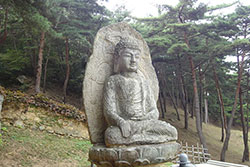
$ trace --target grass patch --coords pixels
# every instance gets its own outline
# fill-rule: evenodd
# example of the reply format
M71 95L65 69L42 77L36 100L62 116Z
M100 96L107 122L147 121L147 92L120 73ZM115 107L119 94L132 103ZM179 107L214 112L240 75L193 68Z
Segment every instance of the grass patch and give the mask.
M76 139L75 138L63 137L42 132L37 130L21 129L13 127L7 127L8 130L2 132L2 146L0 146L0 166L6 166L3 164L12 164L14 166L45 166L43 165L50 166L90 166L90 163L87 161L88 157L88 150L91 146L90 142L86 140ZM15 162L11 162L12 158ZM9 155L11 158L7 158ZM6 162L7 159L9 162Z

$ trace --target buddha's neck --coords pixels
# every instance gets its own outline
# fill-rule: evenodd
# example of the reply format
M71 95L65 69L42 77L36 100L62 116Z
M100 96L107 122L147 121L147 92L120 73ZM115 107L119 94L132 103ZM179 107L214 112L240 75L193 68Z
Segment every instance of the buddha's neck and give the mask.
M137 72L121 72L120 74L125 77L131 78L135 78L137 76Z

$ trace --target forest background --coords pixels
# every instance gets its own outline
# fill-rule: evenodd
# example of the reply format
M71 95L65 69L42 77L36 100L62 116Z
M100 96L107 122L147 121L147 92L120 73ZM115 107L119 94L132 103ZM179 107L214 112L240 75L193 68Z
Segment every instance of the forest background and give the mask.
M221 160L225 160L226 151L229 143L231 127L235 125L241 125L244 144L244 150L242 161L249 161L248 137L249 121L249 73L250 61L249 57L250 45L250 6L244 6L238 1L231 4L225 4L214 6L209 6L203 3L197 3L197 0L180 0L176 6L171 6L166 4L158 5L158 16L153 17L139 18L132 17L127 9L123 6L118 7L116 11L110 11L95 0L0 0L0 85L9 88L26 91L30 85L22 79L28 77L33 79L35 87L34 93L45 92L51 85L56 84L60 86L64 95L63 102L67 104L67 94L73 92L81 96L82 86L86 64L91 53L95 35L100 28L106 25L118 22L125 21L140 32L149 45L153 64L157 72L160 86L160 92L159 101L163 118L166 110L165 100L169 97L176 110L177 119L179 119L178 105L183 108L185 115L185 129L188 129L188 123L189 117L196 117L196 128L201 143L206 147L206 140L202 131L202 124L209 121L220 122L221 128L221 140L224 144L221 150ZM212 15L217 11L234 5L236 6L235 11L226 15ZM235 56L238 62L231 62L225 61L227 56Z

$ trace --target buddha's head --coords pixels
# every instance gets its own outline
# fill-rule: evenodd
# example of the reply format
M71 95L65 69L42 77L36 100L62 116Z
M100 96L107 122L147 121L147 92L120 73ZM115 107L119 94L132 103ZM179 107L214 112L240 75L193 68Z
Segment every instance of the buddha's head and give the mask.
M137 72L138 66L139 61L141 52L139 48L138 43L134 40L130 38L121 38L121 40L117 43L115 47L114 60L114 71L115 73L130 72Z

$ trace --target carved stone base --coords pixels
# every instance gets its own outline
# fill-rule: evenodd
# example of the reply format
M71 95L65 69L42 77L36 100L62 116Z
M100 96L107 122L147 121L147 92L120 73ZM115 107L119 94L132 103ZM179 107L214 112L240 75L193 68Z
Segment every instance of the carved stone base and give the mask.
M97 145L92 147L89 151L89 160L93 163L97 165L99 167L137 167L149 165L149 166L154 165L165 162L170 161L175 158L180 148L180 144L179 144L175 142L170 142L172 143L155 144L149 145L144 145L123 147L119 147L107 148L106 146L102 145Z

